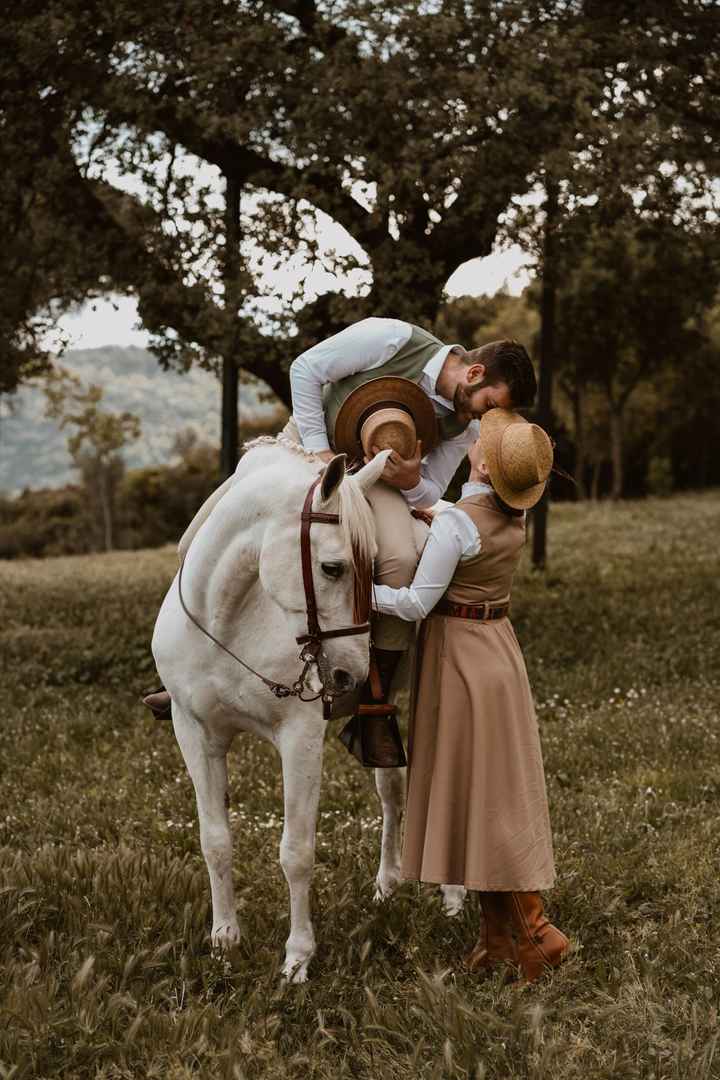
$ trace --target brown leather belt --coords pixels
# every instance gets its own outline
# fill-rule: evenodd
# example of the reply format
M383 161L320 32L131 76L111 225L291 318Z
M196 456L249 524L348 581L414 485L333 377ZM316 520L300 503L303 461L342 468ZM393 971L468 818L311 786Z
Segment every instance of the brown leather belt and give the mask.
M484 621L495 620L508 616L510 606L508 602L497 604L487 602L477 605L470 605L452 602L446 598L442 598L435 607L432 613L452 617Z

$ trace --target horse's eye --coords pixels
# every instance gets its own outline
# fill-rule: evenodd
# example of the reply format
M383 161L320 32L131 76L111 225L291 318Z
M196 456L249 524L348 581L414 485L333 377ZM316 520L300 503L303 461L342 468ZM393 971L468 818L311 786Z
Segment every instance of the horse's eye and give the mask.
M329 577L333 579L339 579L343 574L345 570L345 566L343 562L323 562L321 565L322 571Z

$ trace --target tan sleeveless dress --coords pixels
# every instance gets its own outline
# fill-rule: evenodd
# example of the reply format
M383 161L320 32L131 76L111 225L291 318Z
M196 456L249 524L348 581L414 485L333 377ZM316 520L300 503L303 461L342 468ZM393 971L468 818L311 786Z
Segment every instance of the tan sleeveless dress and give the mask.
M422 624L409 741L408 793L401 869L405 877L433 883L464 884L467 888L484 891L535 891L550 888L555 878L550 825L538 728L525 663L509 618L483 622L432 614ZM445 595L452 601L468 604L506 601L525 538L524 519L503 514L491 495L477 495L457 503L474 521L481 539L482 552L459 565Z

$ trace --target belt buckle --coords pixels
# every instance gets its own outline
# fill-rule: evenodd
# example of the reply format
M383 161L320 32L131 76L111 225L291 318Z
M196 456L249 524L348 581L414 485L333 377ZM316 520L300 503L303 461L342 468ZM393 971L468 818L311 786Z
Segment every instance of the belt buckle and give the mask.
M487 621L489 617L489 605L487 601L484 601L480 606L482 610L482 614L479 615L479 618L483 621Z

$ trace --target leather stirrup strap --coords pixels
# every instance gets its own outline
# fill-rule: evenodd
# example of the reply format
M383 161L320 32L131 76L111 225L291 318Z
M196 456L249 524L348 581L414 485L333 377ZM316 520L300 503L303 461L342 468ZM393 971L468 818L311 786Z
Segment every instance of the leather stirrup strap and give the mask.
M371 647L368 680L373 703L359 704L357 708L357 716L395 716L397 712L397 706L386 702L374 648Z
M376 702L383 702L384 696L383 689L374 649L372 647L370 651L369 676L369 681L372 698Z

